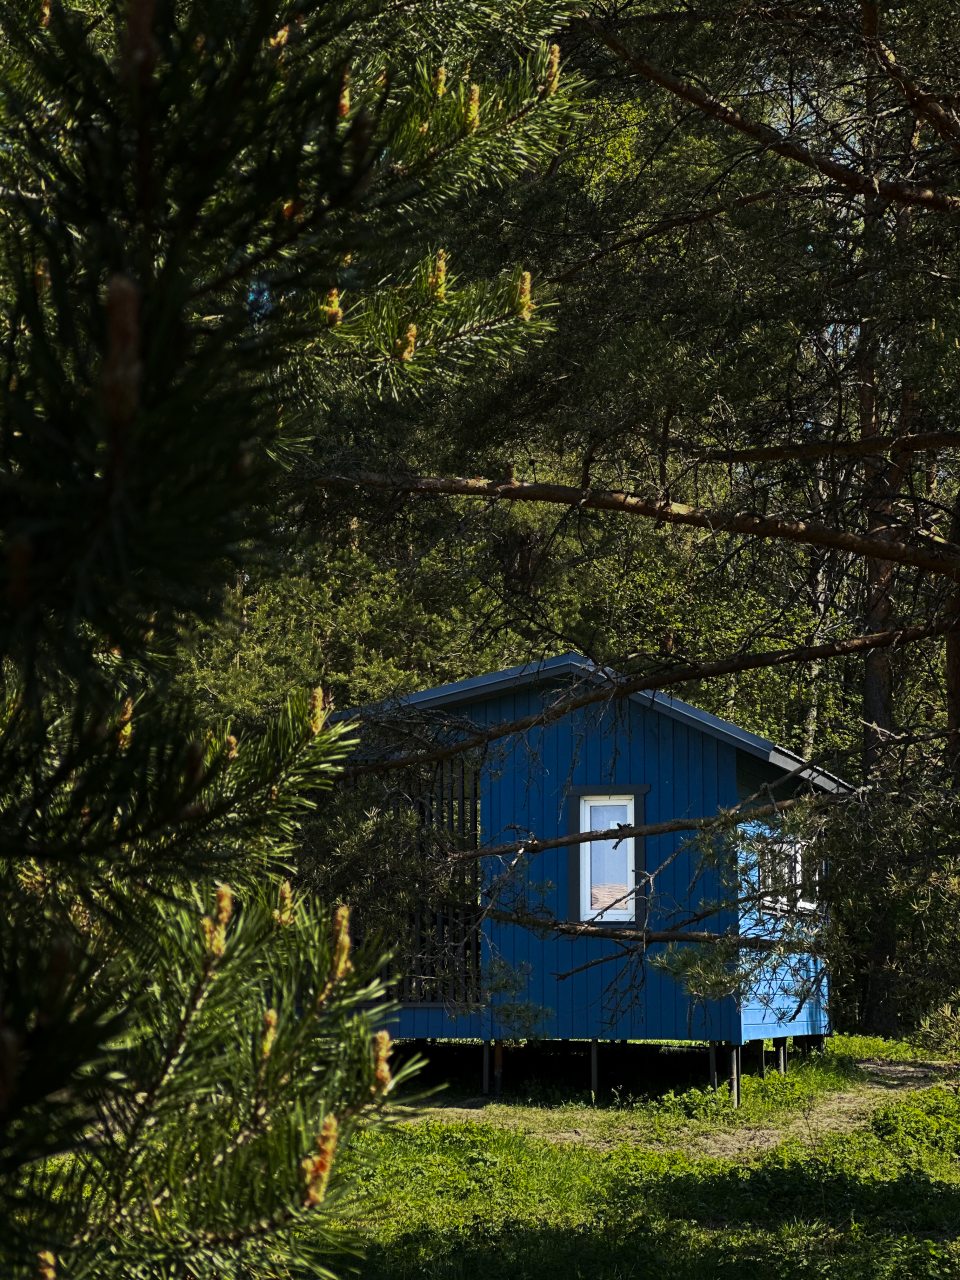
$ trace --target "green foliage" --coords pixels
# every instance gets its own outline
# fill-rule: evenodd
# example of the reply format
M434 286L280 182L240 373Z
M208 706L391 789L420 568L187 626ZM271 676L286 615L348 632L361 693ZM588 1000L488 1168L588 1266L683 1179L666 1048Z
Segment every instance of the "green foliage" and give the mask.
M960 1055L960 1014L958 1010L956 997L934 1009L923 1018L913 1038L919 1050L927 1050L938 1055L949 1056L955 1059Z
M862 355L876 364L878 432L956 426L956 245L934 216L906 216L884 205L869 236L862 197L813 180L607 60L588 36L564 37L564 52L591 80L586 111L565 117L566 144L547 166L523 165L508 141L485 138L533 104L552 145L562 136L552 107L538 96L545 63L517 34L549 35L545 5L510 7L505 47L526 58L509 93L491 87L507 56L477 57L465 33L471 13L438 8L454 36L413 18L401 35L386 15L378 26L415 58L401 71L372 44L357 60L354 96L397 141L374 167L370 188L389 201L415 178L435 137L447 140L463 184L476 188L460 125L478 85L477 153L497 180L494 196L463 205L446 197L445 156L428 236L407 225L375 296L363 245L334 271L341 322L331 325L329 294L314 287L283 417L315 443L287 528L300 538L279 581L250 574L237 584L235 618L206 632L184 678L216 716L224 707L256 719L294 677L321 681L347 707L570 648L636 672L850 635L869 627L872 569L833 550L680 530L580 508L513 509L458 500L414 504L311 487L311 476L345 468L499 475L630 490L711 510L751 512L862 530L876 519L876 466L842 455L733 464L704 457L707 451L855 439L861 431ZM736 3L718 0L680 20L647 4L604 11L603 20L631 46L642 37L648 56L742 104L748 115L794 128L821 152L870 144L891 171L945 181L955 160L934 129L915 152L910 104L846 30L852 15L832 10L811 27L799 10L758 12L751 34ZM954 996L957 910L949 824L929 815L943 782L921 744L914 764L923 802L906 810L902 760L883 777L860 836L838 823L828 882L837 1020L904 1034ZM692 701L857 778L863 762L862 667L855 658L823 668L798 664L690 686ZM958 471L944 452L934 466L913 455L891 468L890 515L920 546L945 537ZM886 6L884 38L933 84L947 83L957 54L943 14ZM945 724L935 642L914 663L892 657L891 718L938 733ZM899 568L890 583L890 616L898 625L935 616L944 595L931 579ZM548 299L525 321L516 311L516 263L553 282ZM506 357L478 378L460 378L459 352L483 348L489 334ZM449 298L437 298L437 251L450 254ZM378 116L371 89L389 61L387 102ZM416 360L395 358L414 324ZM684 975L703 990L709 975L687 960ZM442 57L449 91L434 97ZM370 392L390 388L389 409Z
M343 920L335 933L308 902L268 902L251 894L234 904L220 891L208 918L202 906L143 905L95 979L98 990L128 991L125 1031L110 1038L112 1086L89 1119L83 1150L76 1158L35 1165L4 1206L7 1257L16 1260L39 1242L57 1256L64 1275L99 1277L107 1266L132 1277L173 1276L210 1270L273 1277L278 1267L301 1266L320 1276L348 1244L336 1219L344 1181L337 1155L391 1084L378 1074L369 1031L382 1006L383 987L374 976L379 957L365 955L348 964ZM327 1171L321 1180L304 1165L323 1147ZM20 1123L48 1119L46 1097ZM8 1275L33 1274L30 1268L11 1261Z
M916 1033L928 1052L951 1053L956 1042L950 1006L960 985L955 929L960 909L960 861L957 856L960 810L952 784L942 768L912 768L876 787L849 811L835 814L821 842L828 870L825 888L832 909L826 943L836 978L833 985L833 1015L837 1025L853 1029L870 1019L876 1028ZM870 946L870 963L864 961L864 947Z
M510 350L540 327L513 298L514 283L451 287L448 298L426 297L422 268L412 298L407 261L433 208L483 184L513 177L554 142L569 113L565 95L544 90L545 49L497 83L496 98L472 130L454 92L428 102L421 68L390 67L386 99L380 81L390 49L369 40L372 15L349 6L305 6L299 21L284 26L280 8L261 2L237 16L218 4L198 4L128 38L112 6L90 28L55 2L47 30L31 9L5 5L0 11L18 76L7 79L0 103L4 131L3 178L14 192L4 229L12 342L6 345L3 537L17 552L6 560L7 605L0 624L6 652L39 643L52 617L65 615L127 646L138 645L143 615L151 615L156 645L186 607L201 616L220 604L210 569L268 530L259 496L310 437L324 437L304 366L343 390L357 379L375 393L387 379L417 376L427 352L456 362L498 348L498 334ZM351 253L357 303L331 324L329 291L339 286L345 252ZM140 40L144 83L136 93L122 50L125 40ZM258 282L268 290L269 319L252 325L247 293ZM100 534L105 511L111 513L110 538ZM81 568L73 559L77 547L90 548ZM417 325L414 349L406 351L410 324ZM149 343L149 359L136 359L141 340ZM115 277L105 308L104 279ZM59 361L72 376L53 377ZM410 131L411 115L428 127ZM349 60L349 100L342 80Z
M914 1100L884 1108L874 1114L870 1126L874 1134L894 1151L907 1166L915 1159L924 1148L955 1160L960 1152L960 1113L958 1109L956 1088L935 1087Z
M451 591L447 573L452 550L441 542L419 557L417 571L384 553L380 559L356 545L339 545L293 549L283 573L255 574L228 591L225 616L215 625L203 629L191 650L181 656L179 684L215 720L230 715L243 724L257 724L280 705L289 686L322 685L338 708L360 707L418 688L419 673L429 670L441 653L448 669L464 676L477 664L496 667L505 653L476 639L471 600ZM463 564L464 574L474 600L483 590L474 580L476 569Z
M785 1077L771 1072L764 1077L745 1075L742 1080L742 1106L734 1110L726 1092L707 1089L690 1089L678 1094L669 1092L659 1099L640 1104L639 1110L662 1134L689 1120L733 1127L749 1127L786 1112L800 1111L816 1099L860 1081L863 1075L853 1061L843 1056L818 1056L793 1067Z

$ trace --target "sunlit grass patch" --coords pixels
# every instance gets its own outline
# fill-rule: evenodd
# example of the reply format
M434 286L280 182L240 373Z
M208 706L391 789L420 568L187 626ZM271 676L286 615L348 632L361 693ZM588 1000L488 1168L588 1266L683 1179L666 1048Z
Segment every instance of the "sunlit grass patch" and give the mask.
M869 1060L885 1062L913 1062L937 1060L939 1056L929 1050L904 1040L888 1040L881 1037L850 1034L838 1034L828 1038L825 1043L825 1056L854 1060Z
M656 1099L626 1099L598 1109L572 1103L548 1108L500 1103L482 1109L483 1121L426 1119L365 1137L361 1150L371 1169L362 1220L370 1251L362 1272L364 1280L641 1280L769 1280L820 1280L960 1280L960 1100L950 1084L909 1091L869 1113L857 1127L803 1141L795 1133L743 1159L707 1154L682 1140L685 1133L720 1133L792 1116L839 1093L865 1087L852 1053L830 1053L795 1062L788 1076L746 1077L742 1110L732 1110L726 1091L692 1090Z
M800 1113L826 1095L860 1087L866 1078L851 1057L818 1054L793 1061L786 1077L769 1071L765 1078L746 1073L742 1081L742 1107L735 1110L725 1085L716 1091L708 1087L687 1089L653 1097L621 1091L605 1094L597 1105L554 1089L547 1092L532 1090L518 1098L462 1107L447 1104L442 1094L434 1097L423 1115L432 1119L454 1121L471 1118L534 1137L606 1145L621 1143L683 1144L685 1136L719 1129L734 1130L766 1125ZM419 1113L415 1109L402 1111L406 1118L415 1119Z

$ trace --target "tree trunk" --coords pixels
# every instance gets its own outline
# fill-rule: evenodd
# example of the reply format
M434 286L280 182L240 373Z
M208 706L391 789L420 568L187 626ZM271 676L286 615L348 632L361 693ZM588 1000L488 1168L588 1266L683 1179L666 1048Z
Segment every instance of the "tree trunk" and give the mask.
M823 639L829 610L830 596L826 558L814 552L810 558L808 581L809 600L814 622L809 637L809 643L814 646ZM807 668L807 698L802 727L800 753L804 759L812 759L815 753L820 714L820 700L821 680L824 664L814 659ZM822 519L825 500L827 496L822 464L818 464L812 495L812 505L818 519Z
M955 789L960 789L960 632L948 632L945 641L945 686L948 736L947 741L947 757ZM953 584L949 592L946 603L946 613L960 622L960 584ZM949 537L954 538L960 536L960 495L954 502Z
M890 979L892 961L897 949L897 931L886 908L882 884L871 884L867 897L873 903L865 938L864 972L862 976L860 1020L862 1029L876 1034L892 1035L894 1017ZM864 665L862 695L863 743L863 780L876 782L894 723L892 653L868 654ZM878 377L880 339L875 283L866 302L861 322L857 365L860 438L869 439L881 434L881 390ZM870 535L890 540L897 467L893 458L867 457L864 474L864 515ZM864 625L892 626L894 612L892 595L894 569L890 562L867 559ZM863 257L867 278L875 280L885 249L882 202L876 194L864 195ZM876 76L867 51L863 156L868 171L876 170L880 146ZM867 42L880 39L879 10L874 0L863 0L861 7L862 35ZM876 874L882 875L882 865L875 865Z
M874 652L865 658L862 689L863 749L863 775L866 782L874 776L881 762L884 745L894 724L892 655L888 652ZM877 319L872 301L861 320L857 356L859 426L861 438L869 439L880 435L880 401L877 372ZM891 490L888 464L882 457L866 461L864 495L865 517L869 534L881 538L890 538ZM866 563L866 595L864 624L870 629L889 627L893 618L892 588L893 570L891 563L870 559ZM882 251L882 206L878 195L864 195L863 254L868 273ZM875 75L868 64L865 87L864 162L868 169L876 165L878 147ZM862 34L867 42L879 39L879 12L875 0L863 0L861 7Z

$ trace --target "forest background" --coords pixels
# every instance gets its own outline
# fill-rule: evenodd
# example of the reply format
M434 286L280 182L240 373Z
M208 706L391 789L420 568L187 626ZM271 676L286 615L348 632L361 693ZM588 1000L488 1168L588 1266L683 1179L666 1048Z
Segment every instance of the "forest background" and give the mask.
M45 0L34 7L3 4L4 345L2 446L3 882L2 1164L11 1274L249 1274L312 1265L337 1252L335 1217L306 1240L302 1218L326 1214L338 1134L363 1121L393 1082L366 1008L383 995L375 954L351 959L345 912L330 925L317 905L348 901L371 922L421 889L393 814L391 768L371 771L362 790L323 797L348 747L327 713L573 648L622 673L604 693L665 687L836 770L859 789L821 824L836 1023L885 1032L956 1026L960 644L956 279L957 37L949 13L916 3L521 5L299 5ZM315 1017L288 1016L305 998Z
M431 223L410 254L443 249L451 270L471 279L516 262L536 281L536 315L549 323L530 350L476 373L446 369L397 385L395 397L328 398L312 467L299 474L297 526L281 571L239 577L231 595L232 619L203 638L183 678L211 711L256 720L291 687L319 680L339 708L361 707L413 690L573 649L649 687L667 687L865 787L846 815L835 815L824 839L836 1023L890 1035L951 1014L960 984L954 942L958 892L954 788L960 691L956 640L955 381L960 340L955 327L952 179L960 146L949 85L955 42L945 18L917 5L716 5L622 5L582 13L559 33L566 68L586 80L560 151L507 187ZM383 866L392 781L388 774L344 815L321 833L302 870L327 892L352 897L389 874L393 902L422 884L406 860Z

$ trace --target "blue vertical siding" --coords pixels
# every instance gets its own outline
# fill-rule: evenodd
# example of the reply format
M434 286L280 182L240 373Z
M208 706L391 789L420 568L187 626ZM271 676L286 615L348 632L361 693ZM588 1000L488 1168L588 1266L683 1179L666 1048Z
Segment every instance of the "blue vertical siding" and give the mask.
M787 1026L772 1025L759 990L740 1008L734 998L706 1002L692 999L678 982L648 962L638 969L617 959L584 966L618 954L614 943L601 939L552 937L511 924L488 920L484 930L483 962L487 970L500 965L512 974L516 990L493 992L489 1009L457 1017L440 1006L403 1007L395 1024L396 1035L424 1038L493 1038L534 1033L545 1038L714 1039L738 1042L764 1035L823 1030L823 1008L810 1008ZM647 787L643 820L650 824L675 818L708 816L737 803L737 748L638 702L626 700L618 704L580 709L557 722L494 745L483 768L481 797L481 842L486 845L514 842L529 833L546 840L568 830L570 787L591 787L601 791ZM713 867L701 868L696 849L684 847L683 833L648 838L637 852L651 870L674 856L658 881L656 928L681 923L687 910L720 894L719 878ZM516 874L517 890L532 908L541 905L563 920L569 916L568 848L560 848L522 858ZM479 725L508 721L534 713L556 692L547 685L533 685L486 697L457 711ZM534 1025L516 1021L510 1008L526 1004L537 1013ZM486 866L487 884L503 868ZM733 916L717 919L717 927L730 927ZM663 947L651 947L647 961L662 953Z
M826 1034L829 1030L829 1021L822 986L807 1000L799 1011L795 1009L795 1001L780 990L781 984L773 976L765 977L761 974L753 989L743 1001L741 1009L741 1037L745 1041L774 1036L786 1036L810 1034ZM806 957L797 962L804 972L802 976L809 981L822 976L822 963L812 957Z
M795 955L786 963L771 962L760 966L750 989L745 992L740 1004L741 1038L746 1041L769 1037L828 1033L829 1025L826 1003L827 987L825 970L821 960L813 956ZM776 918L761 918L755 906L743 912L740 921L741 937L756 932L769 937ZM758 888L758 869L754 866L747 869L747 879ZM798 1008L798 993L801 989L812 992ZM764 823L748 824L744 828L763 829Z

